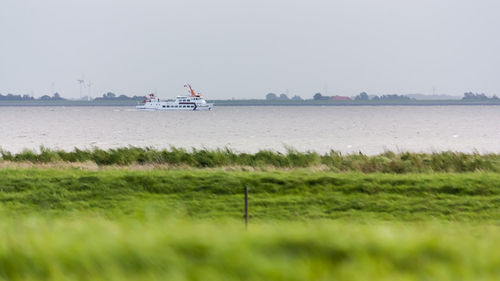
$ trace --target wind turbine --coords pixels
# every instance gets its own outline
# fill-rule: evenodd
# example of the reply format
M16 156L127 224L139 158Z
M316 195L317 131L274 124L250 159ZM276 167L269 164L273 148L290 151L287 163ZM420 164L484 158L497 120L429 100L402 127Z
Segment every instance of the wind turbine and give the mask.
M88 89L88 92L87 101L90 101L91 97L91 81L89 81L87 85Z
M80 85L80 99L82 99L82 94L83 88L85 85L85 81L82 79L78 79L77 81Z

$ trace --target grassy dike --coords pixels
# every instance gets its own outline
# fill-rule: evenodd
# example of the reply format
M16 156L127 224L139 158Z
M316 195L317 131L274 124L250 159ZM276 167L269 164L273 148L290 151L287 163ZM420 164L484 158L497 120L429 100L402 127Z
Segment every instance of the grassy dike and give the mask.
M0 280L498 280L500 270L500 174L492 172L391 174L387 173L329 172L306 168L244 171L240 169L213 168L209 169L187 168L140 170L101 167L96 170L73 168L0 168ZM250 187L250 224L247 232L243 223L243 185Z
M212 170L154 170L146 171L112 170L90 171L71 169L2 169L0 173L0 201L4 212L23 213L45 213L64 216L71 212L94 213L107 217L140 216L149 213L164 217L198 218L241 218L243 202L243 186L247 185L250 189L251 215L254 221L281 220L303 221L313 219L336 219L340 218L394 220L416 220L439 219L455 221L500 220L500 173L430 174L376 174L317 172L302 170L255 172Z

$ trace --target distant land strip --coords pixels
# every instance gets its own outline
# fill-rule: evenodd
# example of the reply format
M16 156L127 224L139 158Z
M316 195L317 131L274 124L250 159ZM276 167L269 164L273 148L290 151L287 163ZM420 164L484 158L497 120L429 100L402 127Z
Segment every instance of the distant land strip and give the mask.
M366 100L350 100L346 101L326 100L270 100L258 99L238 100L209 100L208 102L213 103L217 106L456 106L477 106L500 105L500 100L491 99L487 100ZM137 105L137 101L131 100L97 100L86 101L80 100L4 100L0 102L0 106L121 106L132 107Z

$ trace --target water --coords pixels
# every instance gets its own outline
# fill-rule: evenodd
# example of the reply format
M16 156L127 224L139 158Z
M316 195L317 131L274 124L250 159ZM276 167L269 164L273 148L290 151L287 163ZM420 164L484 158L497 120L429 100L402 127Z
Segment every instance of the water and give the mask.
M0 147L11 152L19 152L26 148L36 150L43 146L55 149L72 150L76 147L85 149L94 147L109 148L128 146L167 148L171 146L189 148L222 148L227 147L240 152L255 152L262 149L284 151L288 145L300 151L312 150L323 153L333 149L345 153L355 153L360 151L366 154L376 154L388 150L397 151L433 152L447 150L469 152L477 151L481 153L500 153L500 107L490 106L448 106L438 107L382 106L367 107L217 107L211 112L146 112L124 107L0 107Z

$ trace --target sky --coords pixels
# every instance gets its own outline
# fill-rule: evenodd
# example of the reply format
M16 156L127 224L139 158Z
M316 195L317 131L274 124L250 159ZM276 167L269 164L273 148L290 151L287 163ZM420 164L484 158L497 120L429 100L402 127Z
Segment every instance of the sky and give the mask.
M155 92L163 99L185 93L184 83L191 83L194 89L209 99L240 99L263 98L270 92L310 98L316 93L354 96L364 91L370 94L388 94L433 93L461 96L467 91L500 95L500 37L498 31L500 24L500 1L495 0L344 0L252 0L14 0L1 0L0 5L0 93L28 94L36 97L57 92L67 98L80 98L79 79L86 80L83 95L100 96L107 92L132 96Z

